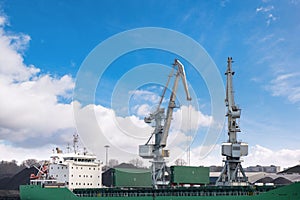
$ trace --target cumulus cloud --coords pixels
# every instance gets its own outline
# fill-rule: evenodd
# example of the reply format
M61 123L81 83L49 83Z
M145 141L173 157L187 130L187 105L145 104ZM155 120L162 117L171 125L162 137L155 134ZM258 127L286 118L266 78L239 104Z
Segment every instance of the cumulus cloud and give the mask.
M8 141L13 144L17 144L23 146L28 145L28 141L33 140L33 144L38 146L47 143L47 138L51 138L53 135L57 136L61 132L65 133L66 130L74 129L74 125L72 117L72 105L68 103L59 102L59 98L69 98L74 86L74 82L71 76L67 75L60 77L54 77L48 74L40 74L40 69L32 65L25 65L23 58L23 52L27 47L30 40L30 36L23 34L9 33L4 30L4 27L0 27L0 83L1 87L0 94L0 138ZM6 22L6 19L1 16L0 23L4 26Z
M174 112L173 117L174 119L173 128L179 130L186 132L192 130L197 130L201 127L209 127L213 121L212 116L206 115L204 114L200 111L195 109L193 106L189 105L190 106L181 106L181 108Z
M143 122L137 115L123 117L117 116L113 110L99 105L89 105L82 107L79 102L70 102L71 94L74 87L74 80L69 74L59 77L49 74L42 74L37 66L24 63L23 55L30 41L30 36L25 34L7 33L3 27L8 23L6 17L0 16L0 133L0 151L7 153L1 155L0 159L8 160L15 159L19 161L29 158L46 159L56 145L66 145L70 140L70 136L74 133L76 125L83 143L101 159L105 158L104 145L110 144L109 156L124 162L138 155L138 145L145 143L154 129ZM204 114L190 106L182 106L174 112L170 135L168 142L171 152L170 163L181 156L185 156L186 150L191 141L189 132L213 125L212 117ZM273 164L268 156L278 155L278 164L285 166L299 159L299 151L285 150L273 151L256 145L249 156L252 160L262 164L267 163ZM191 160L193 165L204 165L221 164L220 146L210 145L191 149ZM285 95L286 85L279 85L283 82L293 83L296 90L299 82L295 83L297 75L285 75L274 80L274 95ZM158 102L160 98L156 93L143 90L141 91L133 91L133 97L140 101ZM135 107L138 115L143 116L150 111L153 105L145 104L140 104L141 106ZM299 101L299 93L296 92L290 97L291 101ZM209 151L215 149L212 153L203 158L199 152ZM74 108L78 110L78 117L75 124L73 112ZM260 160L253 160L257 156Z
M146 116L147 116L157 108L159 102L161 97L156 93L154 91L158 90L158 87L156 86L150 86L145 89L141 89L132 91L129 91L129 95L131 95L131 99L129 104L131 114L134 115L139 116L137 117L143 118ZM162 88L159 88L159 91L162 91Z
M80 114L76 121L76 125L81 138L87 147L98 154L99 159L104 158L103 149L105 144L110 144L111 148L110 153L118 158L123 158L125 162L131 157L136 156L138 152L138 145L145 143L154 129L143 122L144 121L134 115L123 117L117 116L113 110L99 105L89 105L82 107L79 102L61 101L61 99L70 99L74 85L74 81L70 75L66 75L61 77L57 77L50 74L41 74L39 68L33 65L28 65L24 63L23 56L23 51L27 48L30 41L30 36L22 34L8 33L2 28L0 28L0 51L2 56L0 58L0 81L1 85L0 96L0 130L1 148L15 154L16 159L23 156L23 152L30 155L30 152L38 152L39 149L49 148L56 145L65 145L70 139L75 130L75 126L73 113L73 109L78 109ZM180 121L187 118L187 107L181 107L183 108L174 112L174 126L170 127L172 132L180 132L177 137L181 138L187 137L182 133L189 128ZM144 90L131 91L136 101L158 102L160 98L156 93ZM193 130L200 126L207 126L210 120L209 116L206 116L191 108L191 115L196 118L190 122ZM151 110L150 106L146 104L137 107L137 114L144 117ZM5 23L4 18L1 18L1 24ZM177 136L173 133L171 139ZM93 116L96 120L92 120ZM37 156L33 153L32 156Z
M151 135L154 129L145 123L143 119L141 119L134 115L125 117L117 116L113 110L104 107L100 105L90 105L82 107L78 102L74 102L74 109L76 109L77 117L76 122L77 128L82 139L87 146L101 158L105 157L103 149L105 145L110 145L110 157L123 161L128 161L129 158L136 157L138 154L138 146L145 144ZM172 153L170 160L174 159L184 151L190 144L192 135L190 134L190 130L194 131L193 135L196 133L199 127L205 127L209 126L212 120L210 116L203 115L200 111L196 111L195 108L191 107L189 113L191 114L190 119L195 119L191 121L191 126L187 126L184 121L188 119L187 113L189 109L185 106L183 106L174 112L169 135L167 147Z
M74 107L76 118L76 124L78 132L84 144L93 152L97 155L99 159L104 158L105 156L104 145L110 145L109 152L110 158L118 159L121 162L125 162L138 155L138 145L145 144L150 135L153 130L151 127L144 123L144 121L134 116L121 117L116 115L116 114L112 109L106 108L100 105L89 105L82 107L79 102L74 102Z
M0 159L8 161L15 160L20 164L25 160L28 159L36 159L40 161L41 160L49 160L49 156L52 152L52 148L53 149L56 147L52 145L47 145L45 146L33 149L29 148L19 147L13 146L6 144L5 143L3 140L0 140L0 152L4 152L6 153L1 153L1 155Z
M286 149L272 150L266 147L258 145L254 145L249 148L249 155L241 158L243 160L242 165L244 167L260 165L264 166L268 166L273 165L280 166L282 171L285 168L291 167L299 164L300 158L300 149L293 150L291 149ZM221 147L220 143L215 145L205 146L200 146L192 148L190 153L190 157L191 165L196 166L201 166L199 165L207 166L216 165L220 166L223 165L222 160L226 158L221 155ZM173 164L175 160L179 158L183 159L187 162L187 151L184 151L177 149L174 150L179 154L174 155L171 151L171 155L175 158L171 160L170 164ZM200 152L203 150L210 151L212 152L205 157L202 157Z
M22 34L18 35L17 34L12 36L8 34L0 27L0 50L1 54L0 61L0 74L1 82L4 83L4 82L8 84L16 82L20 82L28 80L32 77L37 75L40 70L32 65L26 66L23 62L23 56L20 51L24 50L24 46L29 42L29 37L30 36L26 37Z
M138 106L137 111L137 115L140 116L145 116L149 115L149 114L151 111L151 107L147 104L143 104L140 106Z
M245 162L245 165L250 166L261 165L265 165L265 166L269 165L273 165L280 166L285 168L293 166L299 164L300 158L300 149L294 150L288 149L272 150L268 148L258 145L256 145L251 147L249 151L249 155L244 158Z

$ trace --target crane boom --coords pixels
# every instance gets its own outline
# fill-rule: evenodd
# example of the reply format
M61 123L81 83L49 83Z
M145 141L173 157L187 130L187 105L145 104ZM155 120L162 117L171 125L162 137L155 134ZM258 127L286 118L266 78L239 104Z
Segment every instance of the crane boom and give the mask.
M227 70L225 74L227 76L226 93L226 100L225 98L226 105L228 108L228 113L226 113L232 117L232 118L237 119L235 118L240 118L241 112L241 111L235 104L234 98L234 94L233 87L232 78L234 74L234 73L232 70L232 58L228 58L228 63Z
M168 135L171 123L172 118L173 110L176 106L175 102L176 100L176 94L179 80L181 77L184 88L186 94L187 100L191 101L191 97L188 88L184 67L181 62L177 59L175 59L172 70L168 78L168 80L164 88L157 108L154 112L150 113L150 116L144 118L145 123L150 123L154 122L154 131L148 140L145 145L139 145L139 156L146 159L152 159L152 185L156 188L160 185L166 185L165 172L167 172L166 163L164 157L169 157L169 151L164 149L166 145ZM176 70L174 83L172 90L169 101L166 116L165 113L165 109L161 107L165 94L171 79L174 74ZM155 136L154 144L149 144L153 136Z
M227 61L228 65L227 64L227 69L225 75L227 76L226 93L226 97L225 102L227 107L228 107L227 111L228 121L228 126L229 142L235 143L236 141L237 143L236 134L238 132L240 132L240 129L236 121L236 120L240 118L241 113L241 109L236 106L235 104L234 97L233 84L232 80L234 73L232 70L232 62L233 62L231 57L229 57Z
M175 63L173 64L176 64L178 67L178 69L180 72L181 77L183 84L186 94L187 100L190 101L192 100L189 92L187 83L185 71L184 66L178 59L175 59Z
M237 142L237 132L241 132L237 121L240 117L241 113L241 109L236 106L234 100L233 81L233 77L234 73L232 70L232 57L228 57L227 62L227 69L225 73L226 77L226 95L225 102L227 109L227 113L226 115L228 119L228 137L229 135L228 141L222 144L222 155L227 157L225 161L224 159L225 164L221 173L219 177L216 182L217 185L232 185L236 183L243 183L247 184L247 178L245 174L241 164L242 160L240 158L248 154L248 143ZM242 174L242 176L239 175Z
M166 119L162 135L161 137L160 146L165 147L166 145L168 135L171 123L173 113L173 109L176 107L175 102L176 98L176 94L178 86L179 79L181 78L186 94L187 100L190 101L191 101L191 99L187 84L185 72L183 64L177 59L175 59L175 61L173 65L174 67L177 66L177 70L175 79L170 98L167 112Z

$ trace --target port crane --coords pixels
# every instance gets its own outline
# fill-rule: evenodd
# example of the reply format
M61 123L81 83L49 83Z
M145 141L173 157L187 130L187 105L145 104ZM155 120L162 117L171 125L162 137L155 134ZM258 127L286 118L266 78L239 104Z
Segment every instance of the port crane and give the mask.
M222 144L222 155L226 157L225 163L222 171L219 177L216 182L217 185L243 185L247 184L247 178L245 174L241 164L242 160L240 158L248 155L248 143L237 142L237 132L241 132L239 125L237 122L241 115L241 110L235 103L234 96L233 83L232 79L235 72L232 71L232 57L228 57L227 64L227 70L225 74L226 76L226 96L225 103L227 110L226 116L228 120L228 137L229 135L228 141Z
M166 84L164 88L158 105L155 111L149 114L149 116L144 118L145 123L153 123L154 130L150 137L145 145L139 145L139 156L145 159L152 159L152 173L152 183L153 187L157 188L160 186L167 185L167 181L165 179L166 168L166 164L165 157L169 157L169 150L165 149L172 119L173 109L177 107L175 103L176 99L176 94L178 86L179 79L181 79L183 84L186 95L187 100L191 102L191 97L189 93L185 72L183 64L177 59L175 59L172 70L169 76ZM172 90L168 104L167 111L165 115L165 109L161 107L166 91L171 80L175 74L175 79L173 85ZM150 143L150 142L154 135L154 144Z

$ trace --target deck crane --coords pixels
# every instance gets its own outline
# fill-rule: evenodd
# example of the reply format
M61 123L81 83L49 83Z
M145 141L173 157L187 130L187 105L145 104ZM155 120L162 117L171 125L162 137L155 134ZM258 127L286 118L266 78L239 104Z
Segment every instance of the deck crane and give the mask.
M139 145L139 156L146 159L152 159L152 185L156 188L167 184L167 181L165 180L166 166L166 162L164 158L169 156L169 151L164 149L166 146L170 127L172 118L173 110L176 106L175 102L179 79L181 78L184 88L186 95L187 100L191 102L191 99L188 88L184 67L182 63L177 59L175 59L172 70L168 78L168 80L164 88L158 105L155 111L149 114L149 116L144 118L145 123L153 123L154 130L150 137L145 145ZM170 97L166 114L165 113L165 109L161 107L165 94L171 79L175 73L175 79L173 85L172 92ZM154 135L154 145L149 143Z
M227 63L227 70L225 74L227 78L226 83L226 95L225 104L227 108L227 113L226 115L228 119L228 134L229 138L227 142L222 144L222 155L227 157L225 161L224 159L225 164L221 173L219 177L216 182L217 185L241 185L247 183L247 178L241 165L242 160L240 160L240 157L247 156L248 152L248 143L237 142L237 132L241 132L241 131L237 122L237 119L239 119L241 114L241 109L235 104L232 78L234 74L232 70L232 57L228 57Z

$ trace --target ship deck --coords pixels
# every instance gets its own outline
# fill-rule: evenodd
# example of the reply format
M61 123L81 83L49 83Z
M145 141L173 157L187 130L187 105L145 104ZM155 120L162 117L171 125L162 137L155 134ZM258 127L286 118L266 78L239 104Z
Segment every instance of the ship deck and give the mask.
M207 186L183 188L166 188L162 189L142 188L112 188L90 189L76 189L72 191L65 187L48 188L40 185L20 185L20 194L21 200L81 200L126 200L200 200L272 200L300 200L300 182L297 182L290 185L284 186L211 186Z
M258 186L260 187L254 186L203 186L199 187L191 187L169 188L156 189L150 188L112 188L90 189L77 189L73 190L74 194L79 197L100 197L98 196L107 197L143 197L148 196L152 197L161 196L248 196L259 195L260 193L264 193L274 189L278 188L278 186Z

